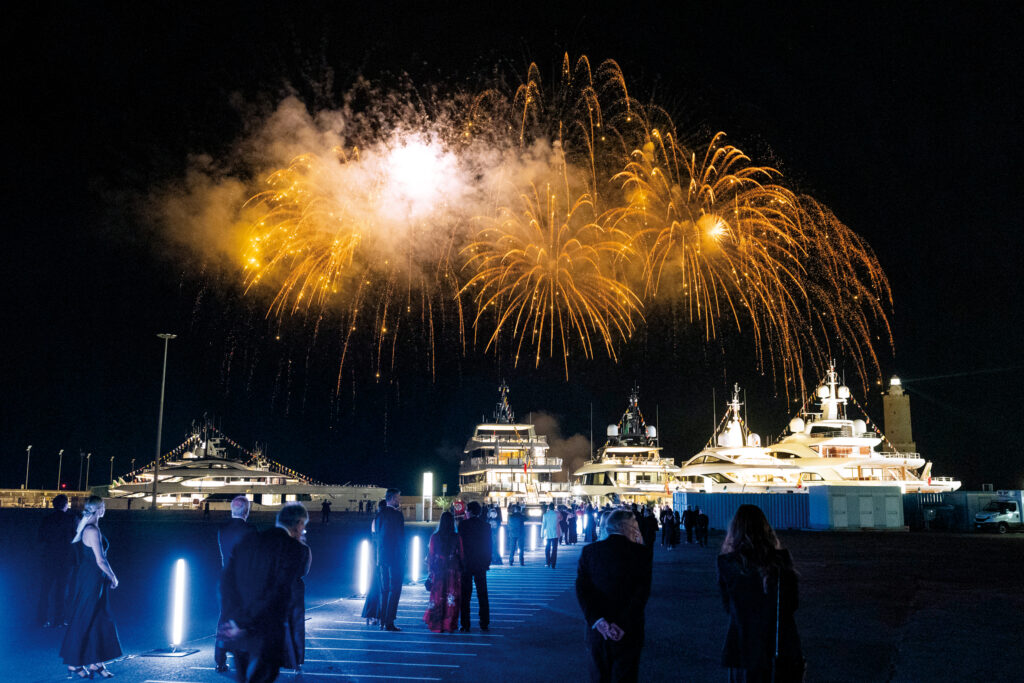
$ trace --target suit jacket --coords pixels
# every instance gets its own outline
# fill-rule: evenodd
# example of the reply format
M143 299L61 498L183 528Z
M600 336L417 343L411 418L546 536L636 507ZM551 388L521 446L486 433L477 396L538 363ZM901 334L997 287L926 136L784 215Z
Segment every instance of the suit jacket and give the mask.
M523 537L526 517L521 513L517 512L509 515L508 520L508 536L511 538L518 538Z
M622 628L625 632L622 646L641 646L644 638L644 609L650 593L652 574L652 554L650 550L618 534L611 534L607 539L584 546L580 557L575 587L578 601L583 611L587 624L587 639L603 637L591 627L601 618Z
M308 548L290 536L283 528L275 527L256 534L250 534L236 546L222 575L221 587L222 619L232 619L247 632L245 649L258 649L261 657L280 663L285 660L285 625L288 615L294 586L307 570Z
M480 517L470 517L460 522L458 529L458 534L462 539L465 561L464 568L466 572L472 573L489 570L492 557L492 546L491 529L488 523Z
M382 565L404 567L405 549L404 516L398 509L386 506L376 516L375 523L377 551L377 564Z
M76 529L76 521L71 514L54 508L43 519L37 532L37 538L40 554L48 561L62 564L71 560L71 542L75 535Z
M239 543L250 535L257 533L256 527L247 521L239 518L233 518L219 527L218 534L218 543L221 555L222 567L226 567L234 549Z
M778 571L769 573L767 591L758 569L746 564L738 551L718 556L719 585L724 607L731 617L722 657L723 666L747 669L770 669L775 647L775 642ZM777 550L780 555L782 583L779 623L780 657L797 659L803 656L794 617L798 604L798 582L788 550Z

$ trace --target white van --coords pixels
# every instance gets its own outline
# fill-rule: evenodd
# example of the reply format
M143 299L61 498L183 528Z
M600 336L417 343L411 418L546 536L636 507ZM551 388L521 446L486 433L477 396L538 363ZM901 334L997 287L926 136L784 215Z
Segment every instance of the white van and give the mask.
M1020 529L1024 524L1022 520L1022 507L1024 507L1024 493L1020 490L1005 490L996 492L997 498L991 501L979 512L975 516L975 528L981 530L994 530L1001 534L1005 534L1012 529Z

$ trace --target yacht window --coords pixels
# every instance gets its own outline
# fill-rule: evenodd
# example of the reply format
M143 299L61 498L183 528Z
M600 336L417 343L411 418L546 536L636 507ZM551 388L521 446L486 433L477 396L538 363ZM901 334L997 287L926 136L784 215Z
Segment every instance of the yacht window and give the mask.
M710 473L704 476L711 479L717 483L732 483L732 480L720 473Z

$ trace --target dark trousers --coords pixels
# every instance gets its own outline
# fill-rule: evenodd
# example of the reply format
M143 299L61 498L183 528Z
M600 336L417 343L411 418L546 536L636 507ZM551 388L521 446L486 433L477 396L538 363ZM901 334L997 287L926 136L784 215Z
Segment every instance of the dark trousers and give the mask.
M271 683L276 680L280 671L280 663L262 655L260 648L255 648L253 652L239 651L234 652L234 660L236 675L236 682L241 683Z
M687 539L687 543L689 544L693 543L693 534L694 526L685 526L686 535Z
M700 546L705 547L707 546L708 538L708 529L703 527L697 527L696 532L696 536L697 542Z
M590 661L589 666L590 680L595 683L635 683L638 679L638 669L642 644L607 641L599 633L589 634Z
M550 538L546 540L545 554L546 564L554 568L556 564L559 540L558 538Z
M383 564L378 566L380 595L380 608L377 613L382 626L393 626L396 616L402 588L402 567Z
M517 548L518 548L520 565L524 565L524 551L525 539L520 536L510 536L509 539L510 548L509 557L509 564L513 565Z
M40 592L37 610L37 619L40 625L48 621L58 625L63 623L65 615L65 595L67 588L69 569L66 560L44 558L40 564ZM51 613L51 594L53 608Z
M489 601L486 577L486 569L473 572L463 571L461 579L461 599L460 612L461 628L470 628L470 606L473 585L475 582L479 609L479 624L481 628L489 628Z

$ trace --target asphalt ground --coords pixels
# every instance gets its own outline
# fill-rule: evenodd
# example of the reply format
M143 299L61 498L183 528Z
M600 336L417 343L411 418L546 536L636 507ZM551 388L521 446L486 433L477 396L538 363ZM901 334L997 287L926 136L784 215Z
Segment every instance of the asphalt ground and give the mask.
M808 681L915 681L1024 680L1024 571L1024 535L786 532L781 535L801 575L801 605L796 616L808 662ZM279 680L340 681L577 681L586 679L583 621L572 589L580 546L560 548L558 569L544 568L542 550L527 552L527 567L496 566L489 574L492 615L490 632L479 632L474 598L471 634L431 634L422 622L427 592L419 585L404 588L398 621L402 633L384 633L360 621L361 600L353 596L350 562L332 561L331 547L351 554L366 521L310 527L315 569L307 580L307 662L301 674L284 670ZM111 561L126 591L114 591L114 609L126 656L109 665L120 681L220 683L233 679L213 671L212 633L216 615L215 591L199 568L193 569L204 588L189 600L188 646L201 651L181 659L143 657L148 650L165 645L167 590L164 561L190 547L193 559L203 557L213 525L192 520L166 525L134 521L130 531L112 520L105 529L112 543ZM714 531L708 549L684 544L672 552L656 547L652 593L647 610L647 638L641 665L641 681L724 681L719 657L727 623L715 583L715 559L723 535ZM0 681L57 681L66 678L57 654L62 629L41 629L32 624L35 588L22 532L5 523L0 539L0 607L8 616L0 622ZM155 546L180 545L148 563L126 551L126 544L149 537ZM0 523L11 521L7 510Z

